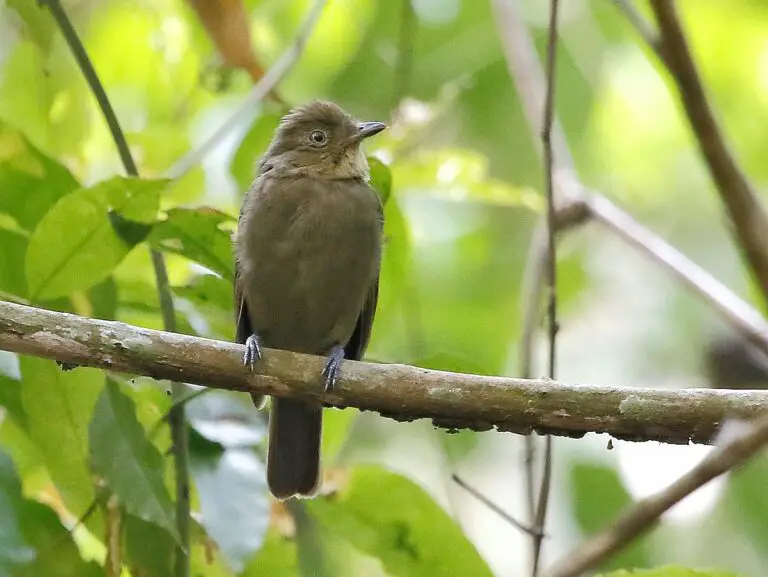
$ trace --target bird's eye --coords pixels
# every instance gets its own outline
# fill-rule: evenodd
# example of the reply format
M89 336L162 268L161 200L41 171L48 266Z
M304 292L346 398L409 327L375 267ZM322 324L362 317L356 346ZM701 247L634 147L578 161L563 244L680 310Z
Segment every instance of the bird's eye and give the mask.
M327 141L327 135L324 131L320 130L316 130L310 133L310 138L311 142L315 145L319 146L324 145Z

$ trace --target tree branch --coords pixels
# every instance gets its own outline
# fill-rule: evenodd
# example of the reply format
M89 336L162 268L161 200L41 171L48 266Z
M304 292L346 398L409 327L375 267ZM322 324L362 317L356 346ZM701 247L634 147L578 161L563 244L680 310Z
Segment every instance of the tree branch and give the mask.
M651 0L650 4L655 14L661 34L661 46L665 57L663 61L667 66L679 90L684 108L710 172L730 217L733 234L746 257L752 271L760 286L764 298L768 303L768 214L753 187L746 177L729 150L709 104L700 78L692 57L673 2L666 0Z
M431 418L438 426L479 430L495 429L523 434L533 431L577 438L588 432L607 433L616 438L639 441L654 440L670 443L711 443L726 418L751 419L768 410L768 391L733 391L702 389L677 390L567 384L545 379L534 380L450 373L394 364L389 365L344 361L342 377L332 393L323 397L321 376L324 358L268 349L254 375L242 365L243 345L136 327L117 322L92 319L0 301L0 349L57 360L61 362L202 385L220 389L320 400L331 406L349 406L373 411L400 421Z
M744 463L768 443L768 415L763 415L745 432L719 446L689 472L678 479L663 491L639 501L613 523L604 531L590 538L566 556L547 573L545 577L577 577L587 570L595 567L628 544L655 524L666 511L699 488L713 479Z
M572 157L561 128L555 117L552 137L556 170L556 191L562 205L559 210L564 210L573 202L607 229L667 270L706 301L720 316L749 342L768 354L768 323L756 309L741 299L706 271L632 217L599 192L586 189L574 175ZM532 133L538 134L541 129L539 111L543 102L544 78L532 40L514 0L494 0L497 26L509 69L523 104Z

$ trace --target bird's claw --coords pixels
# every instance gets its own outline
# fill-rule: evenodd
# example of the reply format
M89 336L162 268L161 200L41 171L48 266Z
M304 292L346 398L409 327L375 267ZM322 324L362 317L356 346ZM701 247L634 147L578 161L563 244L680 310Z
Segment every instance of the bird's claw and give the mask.
M335 384L340 373L341 365L344 358L344 348L338 344L332 350L322 373L325 378L324 390L324 394L331 392Z
M246 339L245 346L245 352L243 358L243 364L249 366L252 371L255 369L255 365L262 357L261 347L258 336L253 334Z

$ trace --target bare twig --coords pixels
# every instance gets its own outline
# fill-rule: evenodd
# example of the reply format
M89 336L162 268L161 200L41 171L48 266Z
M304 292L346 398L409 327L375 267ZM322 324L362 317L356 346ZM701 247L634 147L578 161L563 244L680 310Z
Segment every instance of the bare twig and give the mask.
M547 577L576 577L607 559L655 524L661 516L673 506L702 486L713 479L744 463L768 443L768 415L763 415L745 432L715 448L703 461L664 490L640 501L631 507L604 531L590 538L567 555L546 574Z
M749 342L764 352L768 352L768 323L756 309L738 297L722 283L597 191L585 189L574 175L570 152L555 118L553 126L553 145L556 170L556 192L567 209L570 202L581 203L592 218L675 276L707 302L729 324ZM497 13L497 22L508 65L526 111L526 115L535 135L540 132L538 111L541 107L544 82L543 76L532 41L515 0L493 0ZM562 167L557 163L562 159Z
M279 83L298 61L310 36L319 20L327 0L316 0L292 43L254 86L238 109L198 148L191 151L177 161L165 171L164 177L172 179L180 178L202 161L205 156L226 136L235 128L241 125L252 113L254 109Z
M612 0L612 3L623 13L627 20L635 29L651 50L663 61L665 60L663 53L659 36L657 32L652 26L638 11L631 0Z
M526 525L518 521L470 485L457 475L453 473L452 477L453 481L507 522L521 531L530 535L541 536L545 536L534 528Z
M46 0L47 5L58 25L95 98L108 126L127 174L138 178L138 170L121 127L104 88L78 35L71 23L59 0ZM183 405L179 405L170 419L171 432L174 444L174 458L176 473L177 498L176 503L176 520L180 541L176 556L175 577L186 577L190 574L189 554L189 486L187 433ZM158 251L150 250L154 269L165 329L173 332L176 327L174 310L170 287L163 255ZM173 398L178 398L183 395L183 385L172 383Z
M768 215L757 193L730 152L707 99L702 83L692 57L675 7L676 3L668 0L651 0L651 6L658 22L666 64L679 90L684 108L710 172L729 215L732 226L732 232L760 286L764 299L768 302Z
M547 265L546 269L548 333L548 377L554 380L556 375L556 348L558 328L557 309L557 266L555 237L556 231L556 213L553 174L554 166L552 139L552 129L555 107L556 83L556 61L558 32L557 27L559 0L551 0L548 33L546 68L546 87L541 136L544 161L544 178L547 204L546 219L547 245ZM538 534L533 536L533 549L531 569L531 577L537 577L541 556L541 550L551 487L553 452L553 445L551 436L546 436L545 440L543 468L534 520L534 525Z
M324 358L269 349L254 373L242 365L243 345L136 327L117 322L92 319L0 301L0 349L61 361L72 365L87 366L222 389L297 398L377 412L400 421L429 418L442 427L508 431L525 435L532 431L579 438L588 432L606 433L615 438L630 440L654 440L670 443L711 443L726 418L752 419L768 409L768 391L697 389L641 388L571 384L544 379L526 379L460 374L412 367L405 365L344 362L342 375L332 394L323 396L318 376L322 371Z

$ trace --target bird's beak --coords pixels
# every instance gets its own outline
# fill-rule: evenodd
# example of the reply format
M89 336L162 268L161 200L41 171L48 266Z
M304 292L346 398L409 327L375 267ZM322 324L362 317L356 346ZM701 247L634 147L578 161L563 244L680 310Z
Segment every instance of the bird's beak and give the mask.
M352 142L359 142L368 137L378 134L387 128L386 124L379 122L363 122L358 125L358 131L352 138Z

